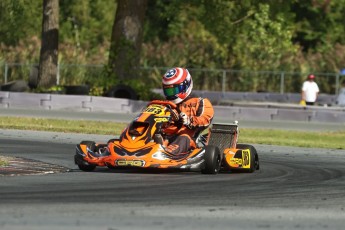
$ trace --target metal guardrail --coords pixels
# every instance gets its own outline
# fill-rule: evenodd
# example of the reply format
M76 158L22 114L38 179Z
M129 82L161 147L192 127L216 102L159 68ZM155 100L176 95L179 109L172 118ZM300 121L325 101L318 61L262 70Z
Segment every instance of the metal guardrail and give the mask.
M299 93L303 81L308 73L277 71L251 71L243 70L221 69L188 68L193 77L194 85L194 89L199 90L205 90L226 92L230 91L243 92L273 92L282 94L285 93ZM84 84L100 77L104 68L103 65L60 64L58 64L57 85L71 85ZM37 64L13 63L6 63L0 63L0 85L15 80L24 80L28 81L34 67L37 68ZM317 76L316 81L320 88L321 93L332 94L337 95L339 91L341 82L345 80L345 75L340 73L313 73ZM142 67L138 73L142 82L149 87L154 88L160 87L161 83L161 77L169 67Z

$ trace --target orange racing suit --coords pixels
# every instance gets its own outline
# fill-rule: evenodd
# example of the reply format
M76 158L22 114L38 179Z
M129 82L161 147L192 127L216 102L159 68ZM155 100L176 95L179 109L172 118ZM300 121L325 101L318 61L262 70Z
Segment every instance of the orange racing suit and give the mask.
M197 98L191 97L182 102L177 105L178 109L189 117L191 123L187 126L183 125L179 127L178 125L170 126L163 131L168 135L174 134L169 140L169 144L166 148L166 151L174 155L181 153L185 153L191 148L196 148L195 139L199 133L208 127L211 123L214 115L214 111L213 107L211 103L208 99L204 98Z

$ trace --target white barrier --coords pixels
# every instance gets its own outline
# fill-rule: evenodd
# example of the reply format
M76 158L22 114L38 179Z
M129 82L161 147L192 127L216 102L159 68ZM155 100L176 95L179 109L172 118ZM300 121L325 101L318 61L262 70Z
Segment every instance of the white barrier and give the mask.
M137 113L148 103L145 101L138 101L126 99L90 96L63 95L55 94L42 94L28 93L8 92L0 91L0 109L10 108L23 109L37 109L42 110L98 112L113 113ZM247 104L243 103L241 104L234 104L231 106L224 106L214 105L215 117L226 117L232 120L254 120L263 121L286 120L294 121L317 122L330 122L345 123L345 107L322 107L318 106L302 107L297 105L291 106L280 104L276 106L270 106L264 103L257 103Z

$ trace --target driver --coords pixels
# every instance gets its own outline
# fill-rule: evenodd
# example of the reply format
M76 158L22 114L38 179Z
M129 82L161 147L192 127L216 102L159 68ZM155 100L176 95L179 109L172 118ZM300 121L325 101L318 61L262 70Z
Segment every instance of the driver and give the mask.
M168 154L177 155L181 153L186 153L191 148L196 147L194 138L203 130L209 126L213 118L214 114L213 106L209 100L205 98L192 97L191 94L193 86L192 78L187 69L177 67L169 70L163 75L162 83L163 91L166 99L176 104L179 112L181 125L174 125L169 127L164 130L164 133L171 136L168 140L168 144L165 149Z

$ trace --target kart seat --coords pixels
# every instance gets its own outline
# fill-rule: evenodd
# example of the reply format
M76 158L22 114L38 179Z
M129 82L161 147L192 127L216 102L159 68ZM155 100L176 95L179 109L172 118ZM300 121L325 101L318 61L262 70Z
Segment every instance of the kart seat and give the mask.
M238 133L238 125L236 121L234 124L213 124L210 130L210 134L209 143L207 144L211 145L218 146L221 152L222 152L227 148L235 148L237 143Z

